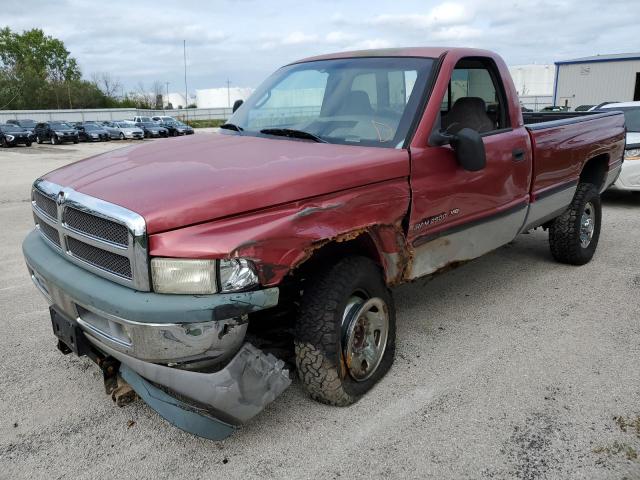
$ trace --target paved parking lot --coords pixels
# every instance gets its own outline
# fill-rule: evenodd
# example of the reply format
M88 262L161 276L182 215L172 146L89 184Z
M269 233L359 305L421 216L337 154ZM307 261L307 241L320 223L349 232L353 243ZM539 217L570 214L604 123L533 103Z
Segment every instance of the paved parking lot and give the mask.
M390 374L366 397L350 408L331 408L309 400L297 382L252 422L223 443L207 441L182 432L169 425L140 401L118 409L104 393L100 372L89 360L65 356L56 351L45 302L28 280L19 245L32 226L28 190L33 179L49 170L128 143L108 143L0 149L0 262L0 478L319 478L423 478L446 479L511 478L531 480L541 478L640 479L640 198L613 193L605 197L602 234L595 259L583 268L555 264L548 251L546 232L534 232L474 262L429 281L419 281L394 290L398 311L398 356Z

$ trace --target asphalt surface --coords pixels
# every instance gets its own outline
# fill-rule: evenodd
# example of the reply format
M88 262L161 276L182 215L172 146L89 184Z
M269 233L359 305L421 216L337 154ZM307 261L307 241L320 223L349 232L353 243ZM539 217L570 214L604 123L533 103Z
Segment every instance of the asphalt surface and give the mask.
M484 257L434 279L401 286L394 291L398 310L398 354L392 370L366 397L348 409L323 406L306 397L298 381L249 424L221 443L203 440L172 427L140 401L119 409L105 394L99 369L88 360L62 355L56 350L45 301L29 281L19 245L32 226L29 199L30 182L48 170L127 143L109 143L0 149L0 261L0 479L37 478L186 478L193 479L304 478L565 479L640 479L640 198L625 194L611 194L605 197L602 234L595 259L583 268L555 264L549 253L546 232L520 236L512 243Z

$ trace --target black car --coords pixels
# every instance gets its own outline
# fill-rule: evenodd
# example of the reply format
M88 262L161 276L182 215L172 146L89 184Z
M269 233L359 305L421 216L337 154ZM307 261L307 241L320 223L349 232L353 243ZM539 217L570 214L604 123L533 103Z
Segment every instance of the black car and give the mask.
M194 134L194 132L193 128L179 121L174 121L176 122L172 122L173 127L177 130L179 135L189 135Z
M160 137L168 137L169 133L167 129L160 125L153 122L139 122L135 125L140 128L144 131L145 138Z
M40 144L49 140L53 146L54 145L66 142L72 142L77 144L79 141L78 131L64 122L58 121L50 121L48 122L42 122L37 124L35 128L35 134L37 143Z
M8 120L6 124L10 124L18 126L28 131L32 136L32 140L35 139L35 135L34 131L36 126L36 121L29 119L20 119L16 120Z
M83 123L85 124L80 124L75 127L78 132L79 138L80 140L89 142L98 141L106 141L110 140L109 133L103 128L93 123Z
M7 124L5 125L0 125L0 146L5 147L12 147L21 144L25 145L29 148L32 144L32 138L30 133L26 130L14 124Z

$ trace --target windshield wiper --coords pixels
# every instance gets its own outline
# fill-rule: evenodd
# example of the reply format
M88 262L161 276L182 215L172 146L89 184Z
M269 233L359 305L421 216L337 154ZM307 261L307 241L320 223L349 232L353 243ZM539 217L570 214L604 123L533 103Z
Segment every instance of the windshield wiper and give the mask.
M285 128L266 128L261 130L260 129L260 133L271 135L288 137L293 138L307 139L312 140L319 143L328 143L327 141L318 136L308 132L300 130Z
M222 125L219 128L237 131L238 132L242 132L244 129L241 127L232 123L226 123Z

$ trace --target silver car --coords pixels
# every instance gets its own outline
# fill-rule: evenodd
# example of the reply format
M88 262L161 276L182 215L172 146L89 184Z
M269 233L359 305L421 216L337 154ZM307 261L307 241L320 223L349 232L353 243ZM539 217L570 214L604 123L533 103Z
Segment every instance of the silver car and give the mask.
M117 138L122 140L127 139L137 139L141 140L144 139L144 131L132 123L124 122L111 122L103 127L108 131L111 138Z

